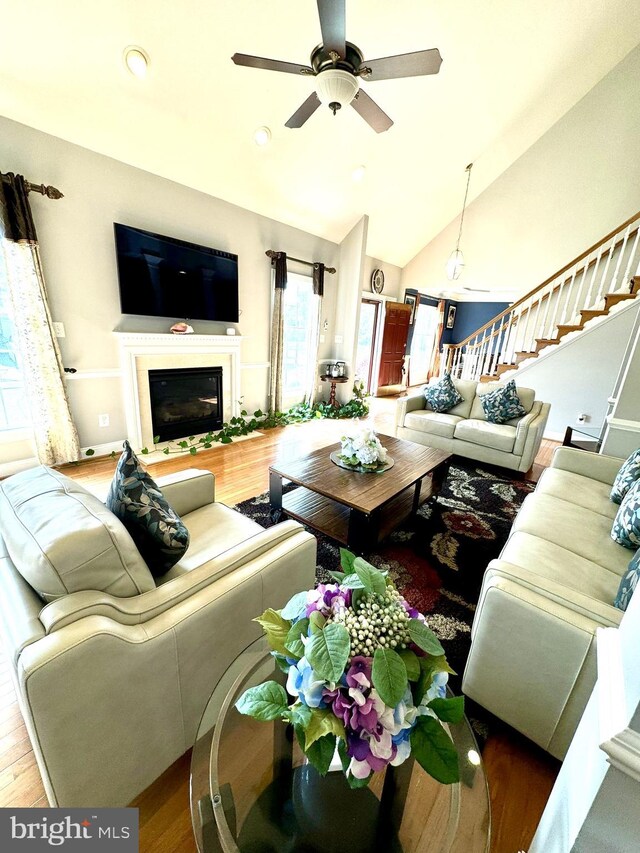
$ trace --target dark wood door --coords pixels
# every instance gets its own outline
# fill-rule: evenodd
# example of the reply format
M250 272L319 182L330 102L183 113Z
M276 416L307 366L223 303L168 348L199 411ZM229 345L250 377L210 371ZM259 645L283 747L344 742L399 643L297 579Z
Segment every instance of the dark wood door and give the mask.
M403 384L403 370L412 306L402 303L387 303L383 331L378 387L382 386Z

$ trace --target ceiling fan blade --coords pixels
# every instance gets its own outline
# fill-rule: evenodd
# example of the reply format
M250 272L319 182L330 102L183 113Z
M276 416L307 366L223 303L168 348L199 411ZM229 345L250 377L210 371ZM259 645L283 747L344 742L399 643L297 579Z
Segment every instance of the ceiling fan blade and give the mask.
M360 69L370 69L371 73L362 75L366 80L370 81L426 75L437 74L443 61L438 48L371 60L364 61Z
M285 126L289 128L298 128L302 126L316 110L320 106L321 102L314 91L290 118L286 123Z
M386 131L393 125L393 121L389 117L367 94L361 87L355 97L351 102L351 105L366 122L378 133Z
M232 56L232 60L236 65L296 74L314 74L313 69L309 66L277 60L238 53L236 53Z
M345 58L346 46L346 27L345 0L317 0L324 49L336 51L341 58Z

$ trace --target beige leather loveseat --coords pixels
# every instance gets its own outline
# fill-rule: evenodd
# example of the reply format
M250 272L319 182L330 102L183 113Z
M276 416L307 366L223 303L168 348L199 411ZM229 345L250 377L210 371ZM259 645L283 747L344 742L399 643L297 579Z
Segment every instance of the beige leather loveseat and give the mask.
M461 456L523 472L529 470L539 449L550 408L549 404L535 400L535 393L532 389L517 387L517 392L526 414L520 418L511 420L504 424L493 424L487 420L479 397L499 387L499 383L481 383L453 378L454 385L464 400L446 413L433 412L429 407L421 390L398 400L396 411L396 437L447 451Z
M200 717L214 685L231 661L263 632L252 619L269 607L280 608L295 592L314 585L317 540L292 520L266 530L232 509L214 501L214 475L194 470L157 481L164 494L189 529L192 541L183 559L156 584L121 522L77 482L41 466L0 482L0 626L4 647L11 662L17 693L50 803L63 806L121 806L128 803L192 745Z
M558 758L563 758L594 686L596 675L596 628L618 626L625 614L613 606L620 580L635 552L614 542L610 537L613 520L620 506L609 499L610 489L623 460L567 448L557 448L550 468L545 470L534 492L525 499L500 558L492 561L486 570L472 629L472 644L463 679L463 692Z

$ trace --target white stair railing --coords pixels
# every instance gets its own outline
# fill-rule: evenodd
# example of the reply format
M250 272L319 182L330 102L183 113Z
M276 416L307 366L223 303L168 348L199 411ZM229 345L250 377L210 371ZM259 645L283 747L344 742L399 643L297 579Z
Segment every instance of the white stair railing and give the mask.
M629 283L632 277L640 275L640 213L638 213L539 286L527 294L460 343L447 347L447 358L443 360L443 370L450 370L453 375L467 379L498 378L501 365L513 366L529 354L534 355L540 346L540 341L558 341L561 335L571 329L558 329L565 326L581 328L583 324L582 310L604 310L607 294L629 292Z

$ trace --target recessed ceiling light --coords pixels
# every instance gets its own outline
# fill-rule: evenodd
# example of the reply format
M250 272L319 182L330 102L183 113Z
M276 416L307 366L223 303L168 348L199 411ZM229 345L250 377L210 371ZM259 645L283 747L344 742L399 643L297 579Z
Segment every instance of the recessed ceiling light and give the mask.
M364 179L366 172L366 166L361 165L353 170L352 174L352 178L354 182L360 182Z
M266 145L270 142L271 136L271 132L268 127L262 126L255 130L254 135L254 141L257 145L262 147Z
M124 58L125 64L129 71L135 76L142 79L146 76L149 62L149 58L146 52L141 48L137 46L128 46L124 52Z

